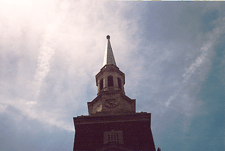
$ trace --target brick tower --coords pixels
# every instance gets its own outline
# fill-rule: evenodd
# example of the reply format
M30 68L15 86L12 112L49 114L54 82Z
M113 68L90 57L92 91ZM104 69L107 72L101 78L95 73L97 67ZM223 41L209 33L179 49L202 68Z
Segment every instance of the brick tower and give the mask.
M108 34L107 39L107 46L106 48L103 66L100 71L96 76L96 83L98 90L97 97L92 101L88 103L88 108L89 116L82 116L74 117L75 133L74 147L73 149L74 151L81 150L94 150L98 151L115 150L120 150L129 151L138 150L155 151L155 147L153 138L151 130L151 113L136 113L135 109L136 101L135 99L131 99L125 95L124 87L125 83L125 75L116 65L112 49L110 42L110 37Z

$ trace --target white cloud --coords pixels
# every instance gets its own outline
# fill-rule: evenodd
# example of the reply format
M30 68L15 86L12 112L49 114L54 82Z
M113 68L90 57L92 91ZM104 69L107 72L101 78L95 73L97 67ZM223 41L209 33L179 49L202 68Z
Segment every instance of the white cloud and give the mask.
M128 47L123 44L127 42L126 36L128 37L136 32L134 21L130 21L121 16L121 11L123 12L130 9L129 5L120 3L112 3L112 5L105 2L75 1L56 1L51 0L47 1L2 1L0 8L0 19L3 21L0 25L1 35L0 39L3 52L3 59L2 63L4 71L1 81L5 85L5 89L1 88L2 92L1 95L3 99L0 101L2 112L9 114L13 112L6 109L10 106L20 111L23 115L41 122L47 125L55 126L70 131L74 129L71 119L77 113L82 106L86 107L86 102L91 101L86 99L86 97L91 98L88 91L95 91L94 75L98 72L101 67L103 59L105 46L105 35L110 34L112 38L112 46L118 46L117 53L119 54L121 50L120 45L126 53ZM6 75L11 72L12 76L6 78ZM11 58L15 58L14 63L10 63ZM88 113L86 109L82 114ZM116 10L111 8L121 8ZM9 70L13 67L14 71ZM70 120L66 120L69 116Z
M48 73L50 69L50 60L52 56L53 56L55 52L54 47L55 47L54 40L56 40L52 37L56 36L54 34L54 32L57 32L56 28L58 28L55 26L58 26L57 23L54 23L48 26L47 27L46 33L43 37L43 42L41 42L41 46L39 50L40 53L38 57L38 62L36 72L34 78L34 90L36 91L34 94L34 96L35 100L38 96L40 91L41 85L44 79Z

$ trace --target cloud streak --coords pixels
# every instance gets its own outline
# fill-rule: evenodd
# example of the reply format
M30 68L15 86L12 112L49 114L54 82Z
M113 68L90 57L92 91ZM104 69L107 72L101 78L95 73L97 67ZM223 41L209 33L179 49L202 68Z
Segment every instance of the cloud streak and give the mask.
M201 54L197 57L193 63L186 69L182 76L183 79L181 84L177 91L172 95L169 98L165 103L165 106L170 106L170 105L178 96L179 95L183 95L180 93L183 93L185 87L189 85L189 81L192 76L195 75L196 70L200 68L205 69L201 67L203 66L207 66L209 61L210 62L211 62L213 55L213 46L215 45L216 41L218 41L221 34L222 33L224 32L225 26L224 17L218 26L218 27L213 30L212 32L208 33L207 37L209 37L208 40L200 49ZM209 65L207 69L206 67L206 71L202 71L202 74L204 74L200 77L199 81L203 81L206 76L205 76L208 72L210 70L210 66ZM189 110L191 109L187 109L187 111Z
M210 52L211 44L212 46L211 42L208 42L208 43L204 45L201 49L202 52L196 59L189 67L189 69L188 67L183 75L182 74L183 79L181 85L175 93L171 96L169 98L165 103L165 107L166 106L168 107L171 103L172 101L176 99L176 98L180 93L181 92L182 92L184 87L188 85L188 82L192 75L194 75L196 70L198 69L196 68L200 68L200 66L204 63L205 59L209 59L210 58L206 58L208 53L209 50Z
M23 54L28 62L22 62L21 70L18 74L16 83L14 83L15 87L8 88L17 92L22 92L20 96L13 94L1 94L2 100L7 100L1 102L2 113L14 112L8 109L9 106L18 110L25 116L38 121L46 125L53 126L70 131L74 130L71 120L76 114L79 110L79 106L86 106L82 101L85 91L95 91L94 80L92 82L93 86L89 87L89 78L93 78L100 68L102 63L103 58L95 56L100 52L104 56L105 41L105 37L108 33L114 37L119 37L120 40L114 42L114 45L123 45L128 28L131 35L137 30L128 27L132 22L121 17L119 11L108 20L109 16L113 10L109 10L104 6L110 4L99 2L92 2L84 1L80 2L68 1L62 1L34 1L27 3L24 1L20 3L12 1L9 4L6 0L3 3L6 9L2 9L4 15L6 11L11 18L0 17L5 18L5 23L9 25L10 29L1 26L5 32L2 38L6 41L0 44L7 49L11 37L16 37L17 40L21 39L24 41L18 41L18 45L22 45L26 48L22 50L12 42L13 47L19 50L16 54L10 54L12 58ZM112 7L122 7L121 11L124 11L130 7L125 8L123 4L117 4ZM13 18L20 18L17 23L18 27L13 25ZM6 62L3 62L6 74L8 71ZM16 35L9 31L17 28ZM14 64L21 64L22 61L18 60ZM9 9L13 6L17 13ZM24 89L19 89L20 85ZM54 96L50 100L49 96ZM68 115L70 120L66 120ZM29 70L24 71L25 67ZM82 114L86 114L84 110ZM91 100L84 100L87 102Z
M41 87L41 85L44 79L48 73L50 69L50 60L52 56L53 56L55 52L53 44L52 45L53 41L54 32L56 32L55 27L56 29L55 24L51 25L49 25L47 29L47 33L44 36L43 44L42 44L40 49L40 53L38 57L38 62L36 72L34 78L34 90L36 91L34 95L34 97L36 100L39 95Z

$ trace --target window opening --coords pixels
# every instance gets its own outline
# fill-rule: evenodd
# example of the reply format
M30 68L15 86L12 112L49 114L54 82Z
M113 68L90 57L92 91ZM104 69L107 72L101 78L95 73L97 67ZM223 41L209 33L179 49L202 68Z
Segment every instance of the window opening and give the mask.
M119 142L119 138L118 134L108 134L108 142L117 142L118 143Z
M103 79L101 79L100 82L100 90L104 89L103 88Z
M113 131L104 132L104 144L111 143L118 143L123 144L123 135L122 131L117 131L111 130Z
M109 88L111 86L113 86L113 78L114 77L110 76L108 78L108 84Z
M121 80L120 78L117 78L118 82L118 86L121 90L122 89Z

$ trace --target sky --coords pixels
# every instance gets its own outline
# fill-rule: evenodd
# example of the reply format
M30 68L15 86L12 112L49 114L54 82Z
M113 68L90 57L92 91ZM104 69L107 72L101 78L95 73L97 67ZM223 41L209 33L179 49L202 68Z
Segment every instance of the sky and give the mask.
M136 112L151 112L151 127L156 148L160 147L164 151L204 151L225 150L225 60L225 3L221 2L139 2L68 0L0 0L0 122L0 151L72 151L75 132L73 121L73 116L88 115L87 104L97 96L97 88L95 82L95 76L100 70L102 66L106 44L106 34L111 36L111 43L117 65L126 77L125 94L132 99L136 99Z

